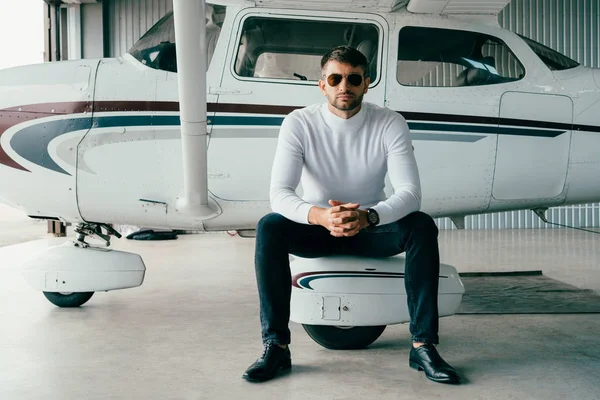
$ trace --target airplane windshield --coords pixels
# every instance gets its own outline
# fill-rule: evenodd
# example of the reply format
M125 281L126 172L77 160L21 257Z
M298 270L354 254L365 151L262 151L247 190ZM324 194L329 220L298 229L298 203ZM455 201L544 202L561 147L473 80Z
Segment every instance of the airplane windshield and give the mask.
M579 66L580 64L575 61L552 49L528 38L524 36L519 35L530 47L543 62L552 70L562 70L571 69Z
M170 11L162 18L145 34L134 45L128 52L130 54L143 64L151 68L177 73L177 69L175 39L173 11ZM207 3L206 13L207 15L206 32L207 56L207 68L212 58L225 16L226 7L222 6L214 5Z

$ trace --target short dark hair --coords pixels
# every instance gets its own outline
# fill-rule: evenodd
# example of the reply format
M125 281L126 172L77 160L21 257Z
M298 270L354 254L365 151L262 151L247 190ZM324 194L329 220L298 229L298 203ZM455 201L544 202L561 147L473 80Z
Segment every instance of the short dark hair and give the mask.
M368 76L368 62L365 56L361 52L356 49L349 46L339 46L332 49L322 57L321 64L321 69L323 70L328 62L332 60L337 62L349 64L354 67L362 67L364 72L364 76Z

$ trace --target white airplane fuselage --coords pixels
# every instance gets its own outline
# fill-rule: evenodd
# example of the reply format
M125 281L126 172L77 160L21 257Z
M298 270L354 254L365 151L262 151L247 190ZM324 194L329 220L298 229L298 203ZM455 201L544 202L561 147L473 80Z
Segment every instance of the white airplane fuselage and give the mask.
M239 77L234 70L242 23L251 15L270 15L330 21L365 21L379 27L378 74L364 100L400 112L409 122L422 184L422 210L435 217L458 216L509 210L543 208L600 201L600 71L582 66L553 72L520 37L485 19L415 15L407 12L379 13L320 12L318 17L311 11L249 8L229 6L207 74L208 126L208 188L211 202L218 204L219 216L205 220L190 218L177 210L176 201L182 194L183 181L177 73L151 68L129 54L113 59L67 61L0 70L0 200L36 217L56 218L74 223L88 221L160 228L221 230L254 228L258 220L270 211L269 194L270 174L280 123L290 110L325 101L315 82ZM462 87L428 87L399 85L397 74L400 29L407 26L423 26L480 32L503 40L524 67L525 74L517 80L498 84Z

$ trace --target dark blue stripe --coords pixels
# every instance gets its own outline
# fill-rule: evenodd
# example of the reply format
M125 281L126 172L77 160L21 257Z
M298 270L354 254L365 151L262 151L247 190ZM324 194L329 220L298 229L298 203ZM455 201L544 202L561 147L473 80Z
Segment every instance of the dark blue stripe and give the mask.
M220 116L218 115L208 119L212 119L212 125L233 125L237 126L242 125L267 126L279 126L282 124L284 117L274 117L234 116Z
M560 136L567 131L562 130L554 131L551 130L535 129L519 128L513 127L497 127L497 133L503 135L527 136L534 137L541 137L554 138Z
M554 131L550 130L534 129L511 127L483 126L471 125L464 125L448 124L434 123L412 122L408 122L409 127L411 130L422 131L435 131L458 132L464 132L490 134L516 135L523 136L548 137L556 137L566 132L564 131Z
M46 122L27 127L16 133L11 140L10 145L20 156L37 165L64 174L70 175L55 162L48 153L48 145L52 140L61 135L74 131L91 129L92 118L72 118Z
M93 127L98 128L122 126L130 127L131 126L175 126L180 125L180 115L158 116L132 115L134 116L104 116L95 118ZM243 116L215 116L209 118L209 125L232 126L243 126L247 125L254 126L281 126L284 117Z
M314 290L311 286L310 283L314 280L326 278L340 278L349 277L372 278L404 278L404 273L391 273L384 275L370 275L357 273L355 274L338 274L322 275L310 276L302 278L300 280L298 283L302 286L309 289Z

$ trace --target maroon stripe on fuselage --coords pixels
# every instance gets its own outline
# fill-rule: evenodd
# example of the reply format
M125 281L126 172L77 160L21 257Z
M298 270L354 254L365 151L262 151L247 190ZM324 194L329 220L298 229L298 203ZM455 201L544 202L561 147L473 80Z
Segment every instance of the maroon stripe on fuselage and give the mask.
M148 112L178 112L180 109L178 102L155 102L133 101L97 101L94 105L94 112L140 112L144 111ZM266 114L287 115L292 111L300 107L271 105L247 104L217 103L207 103L207 112L237 113L260 114Z
M179 102L163 102L141 101L96 101L94 104L94 112L179 112Z
M63 103L49 103L25 105L0 110L0 112L19 112L36 114L36 113L53 115L72 114L77 114L92 111L92 102L65 102Z
M179 102L134 101L97 101L93 103L93 112L180 112ZM17 112L50 115L73 114L78 114L92 111L92 102L73 102L71 103L56 103L36 104L20 106L0 110L0 112ZM239 113L262 114L287 114L294 110L302 107L271 105L249 104L215 103L207 103L207 112L214 112Z
M289 106L267 105L243 104L213 103L209 105L209 111L215 112L234 113L268 114L286 115L294 110L302 107Z

